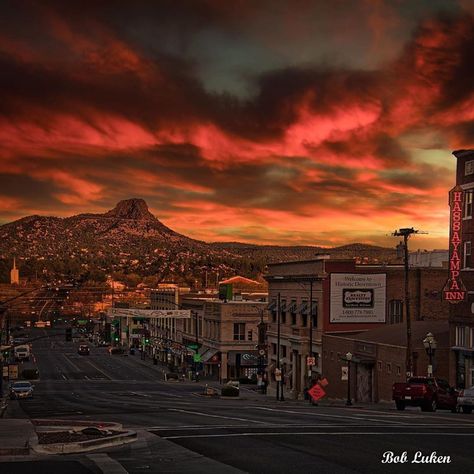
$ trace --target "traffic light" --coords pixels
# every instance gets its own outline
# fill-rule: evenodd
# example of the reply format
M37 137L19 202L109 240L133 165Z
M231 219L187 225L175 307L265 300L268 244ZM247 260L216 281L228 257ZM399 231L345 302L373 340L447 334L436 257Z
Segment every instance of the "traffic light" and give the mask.
M67 342L73 341L72 340L72 328L68 327L70 328L66 328L65 338Z

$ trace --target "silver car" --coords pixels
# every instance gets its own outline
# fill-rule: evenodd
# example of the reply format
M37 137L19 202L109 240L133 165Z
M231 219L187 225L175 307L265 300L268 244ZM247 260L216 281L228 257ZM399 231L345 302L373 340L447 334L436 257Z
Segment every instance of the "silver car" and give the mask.
M30 382L26 381L18 381L20 382L15 382L11 384L10 389L10 398L12 399L33 398L33 386Z
M474 386L460 391L457 400L457 407L458 411L462 410L464 414L465 413L471 414L474 406Z

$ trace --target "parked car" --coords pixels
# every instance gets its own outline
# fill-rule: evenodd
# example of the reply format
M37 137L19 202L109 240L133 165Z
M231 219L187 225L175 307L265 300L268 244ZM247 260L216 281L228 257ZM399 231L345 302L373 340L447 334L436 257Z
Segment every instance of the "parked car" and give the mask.
M20 381L14 382L10 385L9 395L11 400L12 399L33 398L33 391L34 387L30 382L26 381Z
M88 346L85 344L81 344L78 349L78 354L83 355L88 355L90 354L90 350Z
M123 354L124 352L124 350L122 348L118 347L109 347L109 352L111 355L116 354Z
M392 388L392 397L398 410L404 410L406 406L420 406L422 411L436 411L436 409L449 409L453 412L456 412L457 400L458 393L454 388L450 387L448 381L434 377L410 377L406 383L395 383Z
M457 406L458 410L468 414L472 413L474 405L474 386L460 391L457 400Z

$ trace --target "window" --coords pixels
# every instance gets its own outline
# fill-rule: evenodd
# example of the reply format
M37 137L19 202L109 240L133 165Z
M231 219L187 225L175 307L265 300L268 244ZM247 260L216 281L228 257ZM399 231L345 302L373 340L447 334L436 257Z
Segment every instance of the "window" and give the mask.
M276 355L277 349L277 344L273 343L272 344L272 354L275 355Z
M378 370L381 371L382 371L382 361L378 361Z
M390 324L394 324L401 323L403 320L403 302L400 300L391 300L389 303L389 322Z
M473 194L473 190L469 190L464 192L464 197L463 214L463 218L472 218L472 214Z
M330 360L334 360L334 353L332 350L330 353Z
M293 326L296 325L296 313L291 313L291 323Z
M245 339L245 323L234 323L234 329L233 340L242 341L246 340Z
M471 268L471 242L469 241L465 241L464 244L464 255L463 253L464 263L463 268Z
M277 322L277 312L275 311L273 311L271 312L272 316L272 322L275 323Z
M398 366L396 368L396 375L399 376L401 375L401 368L402 367Z
M285 345L282 345L281 348L282 352L282 356L284 359L287 355L287 349Z
M460 347L466 347L467 345L467 327L463 326L456 326L455 341L455 346Z
M470 160L465 162L465 176L467 176L473 174L474 174L474 160Z
M281 316L281 322L282 324L286 324L286 312L282 311Z
M253 339L253 331L251 330L249 330L247 334L247 337L248 341L252 341Z
M474 348L474 328L471 328L470 331L470 347L473 348ZM473 382L474 384L474 379Z
M301 326L303 327L307 327L308 319L308 315L306 314L301 314Z
M386 365L387 371L387 373L391 374L392 372L392 367L391 363L387 363Z

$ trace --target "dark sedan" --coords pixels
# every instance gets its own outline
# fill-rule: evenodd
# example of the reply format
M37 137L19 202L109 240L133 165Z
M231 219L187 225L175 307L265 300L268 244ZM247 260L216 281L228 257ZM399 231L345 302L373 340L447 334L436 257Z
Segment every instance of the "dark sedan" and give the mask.
M79 345L78 354L83 355L88 355L90 354L90 350L88 346L84 344Z

